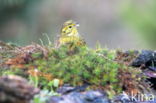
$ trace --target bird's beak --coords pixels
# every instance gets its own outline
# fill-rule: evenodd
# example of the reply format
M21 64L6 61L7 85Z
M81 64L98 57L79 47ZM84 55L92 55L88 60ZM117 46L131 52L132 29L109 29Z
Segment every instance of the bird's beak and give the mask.
M78 27L80 26L79 23L75 23L77 28Z

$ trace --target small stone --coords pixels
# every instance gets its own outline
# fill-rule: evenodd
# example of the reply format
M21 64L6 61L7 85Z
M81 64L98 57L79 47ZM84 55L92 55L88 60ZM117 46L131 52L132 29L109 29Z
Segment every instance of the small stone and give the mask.
M133 61L131 65L135 67L139 67L143 65L145 65L147 67L153 66L151 67L156 66L156 52L148 50L143 50L139 56Z
M50 103L111 103L106 94L103 93L99 91L95 91L91 90L93 91L79 92L71 92L67 94L60 96L55 96L51 97L49 101L47 102Z
M58 88L57 92L62 94L66 94L72 92L80 92L85 91L85 89L89 86L87 84L82 86L78 86L74 87L69 85L70 84L66 84L62 86L63 87Z
M32 99L35 94L39 93L39 89L38 88L34 88L34 87L28 84L27 80L23 78L18 76L15 76L11 75L13 76L4 76L0 77L0 103L5 103L3 102L12 103L29 103L31 99Z

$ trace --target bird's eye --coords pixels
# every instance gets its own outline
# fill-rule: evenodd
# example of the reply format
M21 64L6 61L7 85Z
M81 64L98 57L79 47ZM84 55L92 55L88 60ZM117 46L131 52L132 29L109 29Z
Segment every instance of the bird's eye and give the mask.
M72 26L69 26L69 28L72 28Z

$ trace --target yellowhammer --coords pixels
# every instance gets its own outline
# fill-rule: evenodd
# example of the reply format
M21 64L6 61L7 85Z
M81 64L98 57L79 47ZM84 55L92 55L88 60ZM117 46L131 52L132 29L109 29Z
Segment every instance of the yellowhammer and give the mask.
M75 22L73 20L69 20L65 22L62 27L61 30L60 36L58 42L59 47L61 45L68 44L72 43L78 45L85 45L86 43L85 42L80 36L78 32L77 28L79 25Z

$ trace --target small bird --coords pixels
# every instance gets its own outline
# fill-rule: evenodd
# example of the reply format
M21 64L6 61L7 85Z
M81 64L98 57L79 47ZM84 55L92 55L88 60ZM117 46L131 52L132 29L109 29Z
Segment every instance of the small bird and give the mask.
M84 40L85 39L81 39L83 38L79 35L77 28L79 25L79 24L72 20L67 20L69 21L66 21L63 25L61 29L61 31L58 42L59 47L61 45L68 44L73 43L71 44L81 45L85 45L86 44Z

